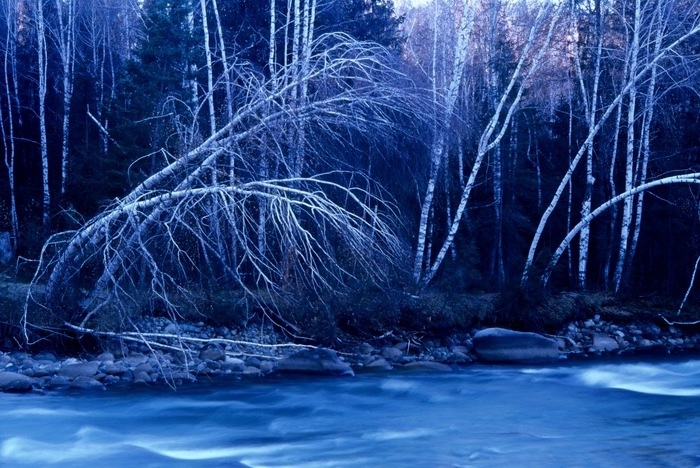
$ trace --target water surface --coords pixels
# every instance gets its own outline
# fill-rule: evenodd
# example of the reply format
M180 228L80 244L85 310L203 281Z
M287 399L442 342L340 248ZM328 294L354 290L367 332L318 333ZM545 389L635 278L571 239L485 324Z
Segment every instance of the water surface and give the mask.
M366 374L351 378L328 379L308 378L218 382L179 389L110 389L101 393L53 393L45 395L0 395L0 465L4 466L131 466L148 467L171 466L294 466L313 467L422 466L431 467L504 466L700 466L700 361L604 363L545 367L474 366L450 373L410 373Z

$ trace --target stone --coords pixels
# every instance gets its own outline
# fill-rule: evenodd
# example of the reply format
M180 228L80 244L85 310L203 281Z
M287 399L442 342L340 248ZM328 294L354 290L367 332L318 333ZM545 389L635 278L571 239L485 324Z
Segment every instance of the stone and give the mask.
M100 363L97 361L92 361L90 362L81 363L73 364L68 364L63 366L58 370L57 374L71 379L74 379L82 376L87 377L91 377L97 374Z
M152 381L150 374L144 371L134 372L134 383L151 383Z
M375 351L373 346L365 342L366 343L362 343L359 347L359 352L366 355L371 354Z
M224 351L221 347L217 346L209 346L201 351L199 354L199 358L203 360L214 361L220 361L224 360L226 356Z
M521 332L499 328L490 328L479 331L473 338L474 352L482 362L526 363L558 361L560 357L558 342L554 340L535 333Z
M417 371L432 371L449 372L453 369L448 365L433 361L420 360L413 362L409 363L402 366L403 369Z
M396 344L395 343L394 348L395 348L402 352L405 352L408 348L408 342L400 342Z
M84 390L105 390L105 386L100 382L90 377L84 376L80 376L73 379L70 384L70 388L74 388Z
M113 354L111 352L107 352L100 354L96 359L104 363L113 362L114 362L115 358Z
M472 360L467 354L460 352L453 352L448 356L446 360L451 363L460 364L464 364L472 362Z
M14 380L25 380L31 382L32 379L22 374L16 373L15 372L1 371L0 374L0 387L4 386Z
M247 367L245 362L240 359L231 357L227 357L224 361L220 363L220 368L222 371L241 372ZM249 364L249 367L257 367L257 366Z
M259 367L261 372L261 373L266 374L271 373L274 369L274 364L272 361L266 360L261 362Z
M366 369L376 371L392 370L394 367L383 358L378 358L368 363L363 367Z
M603 352L608 352L613 351L619 349L619 345L616 340L609 336L604 334L597 333L593 335L593 348L598 351Z
M305 349L295 353L281 360L278 364L276 369L278 372L291 373L303 373L323 375L349 376L353 376L354 373L348 364L339 359L335 351L324 348L316 348L314 349Z
M243 375L248 376L257 376L261 373L259 368L251 366L247 366L243 371Z
M47 384L49 388L55 388L53 389L62 388L66 388L70 386L70 379L67 378L63 376L58 376L58 375L51 378L50 378Z
M13 372L0 372L0 389L3 391L7 391L17 393L25 393L20 389L25 389L29 386L28 392L31 388L34 381L33 379L25 375Z
M117 364L106 364L100 369L106 374L116 376L120 376L124 374L128 369L121 363Z
M57 359L56 356L52 353L50 352L44 351L37 354L34 359L37 361L48 361L54 363L58 360Z
M400 358L404 354L400 350L394 347L385 347L382 351L382 355L385 359L390 360L395 360Z

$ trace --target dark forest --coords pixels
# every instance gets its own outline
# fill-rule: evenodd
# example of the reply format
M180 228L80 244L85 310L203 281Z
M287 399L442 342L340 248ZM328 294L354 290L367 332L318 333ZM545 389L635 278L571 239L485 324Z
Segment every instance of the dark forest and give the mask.
M222 314L212 297L224 298L245 314L262 309L293 332L315 320L284 314L289 303L328 314L370 292L533 295L554 291L605 293L621 297L660 296L680 303L691 286L700 258L700 163L699 101L700 4L694 0L572 0L567 2L439 0L414 9L383 0L2 0L0 98L2 169L0 173L0 225L13 256L7 269L33 285L23 321L89 329L124 329L134 313L146 310L178 317L193 308L207 316Z

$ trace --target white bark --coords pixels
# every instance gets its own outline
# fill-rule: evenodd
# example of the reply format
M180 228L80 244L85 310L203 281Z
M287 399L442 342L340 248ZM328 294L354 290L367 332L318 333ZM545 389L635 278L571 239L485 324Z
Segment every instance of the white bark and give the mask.
M530 80L541 65L543 56L548 48L560 12L559 8L547 3L540 6L536 20L531 28L520 58L485 129L480 136L477 154L468 179L462 192L452 225L435 259L423 276L421 284L427 284L434 277L442 263L447 252L453 242L470 198L471 192L475 185L477 176L486 154L499 145L508 128L511 120L520 103L524 91ZM537 39L541 39L537 52L531 56L530 50L537 45ZM544 40L539 37L541 33L545 34ZM514 89L517 89L515 96L511 96Z
M627 112L627 131L625 177L625 191L631 190L634 185L635 149L635 135L637 84L633 82L629 92ZM614 286L615 292L619 292L623 276L623 271L627 258L628 241L630 232L632 226L633 198L626 198L624 202L621 223L620 239L617 262L614 275ZM634 76L637 71L640 47L641 23L641 0L635 0L634 22L628 59L630 64L630 75Z
M426 251L426 241L429 228L429 215L431 211L440 167L444 158L443 154L446 150L451 121L453 120L458 93L462 83L464 68L470 49L469 45L477 7L466 0L462 0L460 4L461 15L457 34L449 83L444 97L437 92L437 75L436 70L437 64L433 64L433 73L434 105L441 109L441 121L434 126L434 134L430 152L430 174L421 209L416 249L414 258L413 275L416 284L420 283L424 274L424 264L429 265L431 260ZM434 51L433 60L436 61L437 40L433 43ZM436 9L434 14L438 15L440 10Z
M213 135L216 131L216 116L214 100L213 68L211 48L210 47L210 37L207 13L206 0L200 0L204 41L204 45L207 73L207 90L206 99L208 104L209 112L210 135Z
M60 192L61 196L65 196L68 176L69 152L70 116L72 100L74 79L76 43L76 0L55 0L58 15L59 27L57 32L59 49L62 65L63 101L62 144L61 167L61 181Z
M187 295L189 273L202 276L206 268L222 273L217 278L253 297L284 293L284 261L288 261L293 282L314 292L341 285L360 269L378 282L400 255L400 244L387 221L392 207L337 172L316 177L260 180L246 153L238 153L237 149L269 140L270 161L283 158L287 122L301 114L315 123L319 132L336 132L339 127L381 134L389 112L405 112L409 107L400 90L379 79L398 76L382 62L380 49L357 43L342 34L320 37L312 49L306 74L272 91L269 83L258 84L250 75L233 119L201 144L144 181L134 190L76 232L54 237L48 244L59 248L55 257L47 257L52 249L45 249L34 284L45 283L47 306L60 303L66 284L84 264L100 259L103 271L82 306L82 315L77 323L85 323L108 304L127 305L134 287L144 281L153 285L150 294L175 312L178 295ZM205 175L217 160L237 159L238 169L230 185L213 184ZM300 89L304 80L337 92L303 103L289 98L294 89ZM266 254L262 254L256 245L257 205L264 199L268 206ZM338 238L351 255L353 272L346 269L335 254ZM217 239L234 239L219 253ZM282 73L297 73L292 65ZM338 86L352 79L353 87ZM342 132L330 135L339 139Z
M646 93L645 101L643 125L641 131L641 144L642 160L637 169L638 174L636 175L637 185L641 185L645 184L647 180L648 166L651 153L650 143L651 135L651 125L654 115L654 107L656 95L656 86L658 70L658 66L654 66L651 71L649 82ZM629 260L628 264L632 264L636 251L641 229L643 213L644 191L637 196L635 212L633 233L628 256ZM658 54L661 44L662 32L665 28L662 22L662 2L657 3L656 20L660 23L657 27L654 42L654 55Z
M621 201L626 200L638 194L659 186L674 184L700 184L700 173L692 173L688 174L668 177L660 179L635 187L616 196L601 205L584 218L571 230L560 244L554 253L542 277L542 284L546 286L553 270L564 251L568 248L571 242L580 231L585 227L589 225L592 220Z
M217 0L212 0L212 4L214 12L217 29L217 35L219 46L219 51L224 72L224 78L226 97L226 103L227 119L230 120L233 115L233 99L232 80L230 75L231 71L228 59L222 26L218 7Z
M6 33L4 63L3 67L5 86L4 95L6 99L7 108L8 131L7 140L3 139L6 144L4 153L10 191L10 211L12 235L12 248L15 249L19 240L20 231L17 210L15 183L15 164L16 154L14 126L14 107L18 100L16 96L18 92L17 81L13 79L14 89L12 89L10 79L11 69L16 69L17 24L18 20L16 5L12 2L5 2ZM3 124L3 137L5 137L5 128Z
M551 200L541 218L531 242L521 278L521 286L525 287L529 280L530 270L533 264L539 241L544 232L548 220L558 203L565 188L571 180L572 175L585 152L588 145L599 131L612 113L628 94L632 87L636 86L651 70L657 64L674 53L678 47L700 32L700 25L696 22L690 26L686 32L681 34L661 49L657 55L650 58L646 65L642 67L635 73L631 73L627 81L614 99L606 108L602 114L592 132L587 135L586 139L574 157L567 171L564 175Z
M597 41L593 74L593 81L589 100L583 72L581 68L580 56L576 40L572 41L574 45L576 67L584 105L589 134L593 132L596 124L598 93L601 71L601 61L602 57L604 14L605 9L601 4L601 0L596 0L596 29ZM584 218L591 212L592 197L595 181L593 170L594 138L587 144L586 171L586 188L580 216ZM579 246L578 287L585 290L587 286L587 273L590 232L586 225L581 232ZM572 17L576 16L575 6L572 6ZM574 29L571 34L575 37L576 30Z
M49 167L45 103L47 90L47 49L44 15L44 0L36 0L35 24L37 39L38 87L39 109L40 139L40 149L42 168L42 189L43 193L42 216L42 221L44 228L48 230L50 226L51 206L51 197L49 183Z

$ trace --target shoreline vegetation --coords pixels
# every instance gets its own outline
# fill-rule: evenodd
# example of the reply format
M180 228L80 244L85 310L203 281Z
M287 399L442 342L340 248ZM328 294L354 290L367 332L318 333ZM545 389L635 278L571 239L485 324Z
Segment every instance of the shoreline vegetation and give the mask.
M465 366L494 361L478 348L475 337L494 330L507 334L502 343L507 357L495 361L508 364L552 364L609 357L651 358L676 355L693 356L700 353L700 326L695 308L690 305L680 316L668 306L670 302L657 298L619 300L603 294L558 293L532 301L495 294L463 295L429 292L421 296L406 295L364 294L350 305L337 303L333 314L320 324L318 311L297 312L297 326L314 332L316 336L304 338L290 336L288 330L259 315L239 324L197 320L190 316L176 321L149 313L133 320L129 327L137 331L118 333L73 327L73 337L64 333L46 334L27 350L19 346L19 333L9 325L20 309L19 297L11 298L9 291L22 291L21 285L4 282L0 288L0 294L4 307L0 337L0 390L9 393L41 392L67 389L102 390L112 386L168 386L174 389L187 384L223 380L253 379L284 374L329 375L352 375L365 372L418 371L449 371ZM521 337L541 339L554 353L555 358L540 359L532 353L541 343L526 342L524 360L518 341ZM298 323L314 317L315 323Z

